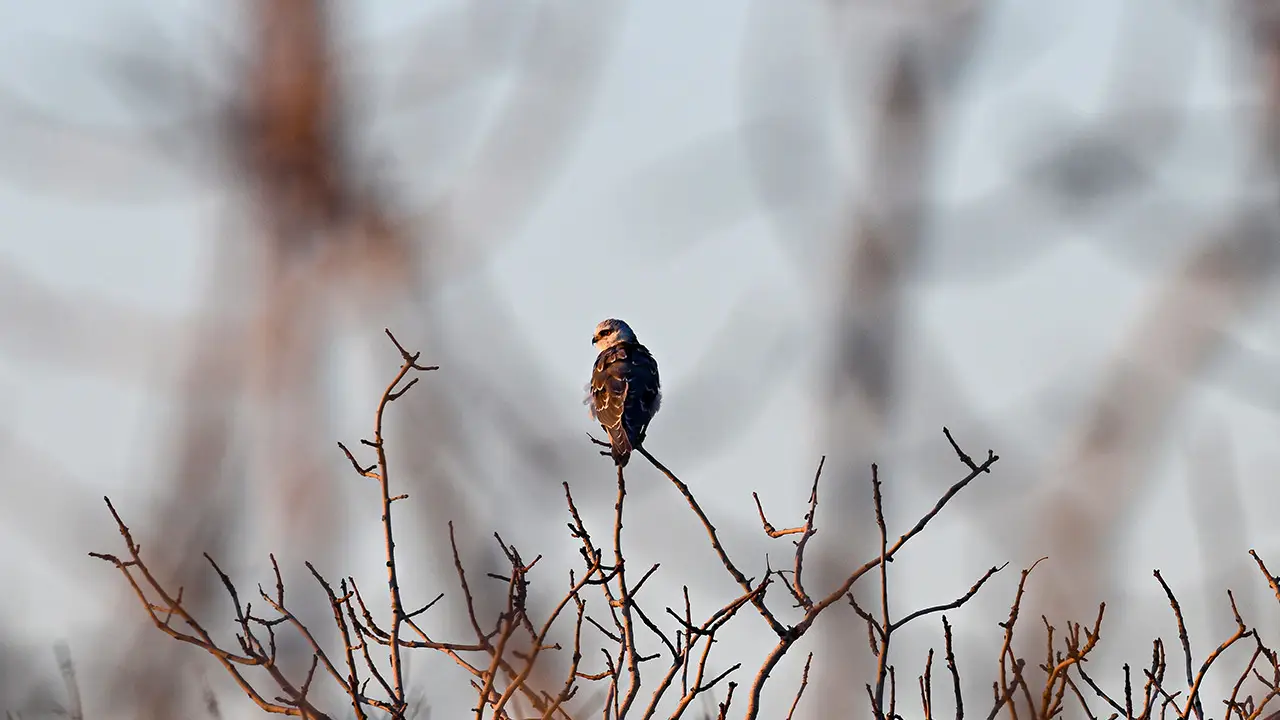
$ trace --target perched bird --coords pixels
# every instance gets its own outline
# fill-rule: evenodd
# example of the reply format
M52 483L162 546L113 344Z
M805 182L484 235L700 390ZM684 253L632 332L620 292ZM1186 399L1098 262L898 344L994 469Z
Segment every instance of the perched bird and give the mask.
M633 449L643 444L648 425L660 406L661 396L658 367L649 350L638 342L632 329L622 320L608 318L597 325L592 340L599 353L595 362L586 400L592 417L597 420L609 435L612 456L619 467L626 466Z

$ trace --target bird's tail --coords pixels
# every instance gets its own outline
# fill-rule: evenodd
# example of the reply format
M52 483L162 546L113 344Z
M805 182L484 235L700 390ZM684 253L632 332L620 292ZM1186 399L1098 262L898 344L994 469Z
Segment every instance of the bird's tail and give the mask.
M621 467L625 467L629 460L633 448L627 433L620 423L617 427L608 429L611 443L611 448L613 457L617 466Z

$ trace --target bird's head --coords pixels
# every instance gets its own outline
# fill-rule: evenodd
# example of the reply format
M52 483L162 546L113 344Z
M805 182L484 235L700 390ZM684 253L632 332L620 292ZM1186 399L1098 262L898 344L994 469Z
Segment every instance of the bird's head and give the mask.
M624 321L612 318L600 322L596 327L591 341L598 350L602 351L621 342L637 342L634 332Z

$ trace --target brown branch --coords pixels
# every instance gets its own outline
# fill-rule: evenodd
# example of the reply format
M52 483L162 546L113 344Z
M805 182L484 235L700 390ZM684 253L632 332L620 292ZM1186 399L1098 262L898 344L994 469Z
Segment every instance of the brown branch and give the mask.
M748 701L747 718L753 720L758 716L763 687L773 669L790 648L812 625L823 611L846 595L858 579L882 563L892 561L894 555L929 524L954 496L980 475L989 472L991 467L1000 457L988 450L988 457L980 464L975 464L969 456L961 451L945 427L944 432L963 463L970 471L964 478L951 485L933 507L879 556L865 563L851 573L841 585L806 611L804 617L790 628L784 628L777 643L762 665L753 682ZM710 532L712 528L699 508L694 504L686 486L641 448L641 452L673 481L690 502ZM712 533L713 545L723 556L723 552ZM735 578L740 576L736 569L726 564ZM756 608L764 607L761 599Z
M1157 568L1152 573L1163 589L1168 599L1176 621L1180 644L1183 651L1185 676L1188 688L1192 685L1194 678L1192 664L1193 662L1188 633L1186 629L1180 606L1175 596Z
M1008 566L1007 562L999 566L991 566L965 594L955 600L945 604L932 606L917 610L909 614L900 620L894 622L891 627L895 630L920 617L930 614L959 608L972 598L993 575Z
M533 647L524 669L509 685L494 707L495 715L501 713L517 688L522 688L532 672L539 654L545 647L545 642L553 624L570 601L575 601L578 608L578 618L575 627L575 645L573 669L570 673L570 679L574 676L581 654L578 648L583 611L585 607L579 594L592 575L599 572L598 562L583 575L582 579L572 584L569 590L552 611L533 641ZM568 696L562 698L556 703L558 707ZM566 686L565 693L569 692L570 688Z
M948 669L953 679L953 686L956 705L956 720L963 720L964 714L964 708L960 677L953 650L952 629L944 614L942 620L944 631L945 652Z
M1248 551L1254 559L1259 569L1263 574L1276 597L1277 601L1280 602L1280 579L1270 573L1265 564L1258 554L1253 548Z
M618 712L619 718L623 717L629 710L639 692L641 679L632 618L632 604L631 591L627 586L625 574L625 560L623 556L621 540L623 524L623 510L626 491L624 475L622 465L617 465L617 497L615 507L615 519L613 540L615 559L616 577L618 588L618 603L622 619L622 630L624 641L624 650L629 678L629 686Z
M1011 605L1008 619L1002 625L1005 631L999 657L1000 685L1001 693L989 717L993 717L1005 703L1010 703L1010 720L1017 720L1016 710L1013 706L1013 692L1018 689L1020 684L1025 688L1025 683L1021 674L1022 664L1013 656L1012 643L1014 626L1018 618L1025 589L1025 584L1031 572L1047 557L1041 557L1021 573L1014 600ZM1011 658L1013 662L1013 679L1010 679L1006 658ZM1034 706L1028 696L1028 704Z
M1224 703L1227 709L1227 715L1229 718L1233 711L1244 717L1244 712L1237 699L1244 683L1249 677L1258 659L1263 653L1263 648L1259 640L1251 656L1249 661L1244 670L1232 687L1232 691L1228 699Z
M506 645L518 626L515 586L517 582L517 574L513 568L512 576L508 582L508 602L506 611L500 617L498 623L498 641L490 652L491 658L490 665L482 675L483 683L479 691L479 701L475 710L475 720L482 720L484 709L488 704L496 705L497 699L490 699L499 667L503 662Z
M1198 717L1202 717L1199 698L1199 691L1204 679L1213 663L1229 648L1240 640L1253 634L1253 631L1248 630L1238 610L1233 593L1228 589L1227 594L1237 628L1230 637L1224 641L1206 657L1190 685L1187 702L1180 714L1180 718L1187 718L1194 708Z
M806 660L802 673L801 681L795 697L786 716L786 720L791 720L807 686L810 666L813 657L813 653L809 653Z
M342 683L352 703L353 712L358 720L366 720L367 716L360 701L361 693L358 668L354 653L355 649L344 610L344 604L349 605L352 593L348 592L344 580L341 587L343 595L340 599L329 583L309 561L304 564L325 592L334 616L334 621L340 633L348 671L346 682Z
M923 674L918 677L918 681L921 700L921 705L924 716L924 720L932 720L932 677L931 672L934 653L934 649L930 648L927 655L925 667Z
M268 654L261 651L261 644L257 643L258 649L254 650L255 642L246 620L242 624L246 634L242 639L244 654L228 651L219 646L200 623L192 616L178 599L168 593L140 557L140 547L134 540L130 531L108 498L103 497L129 552L130 560L126 561L110 554L88 553L93 557L111 563L122 573L155 626L175 639L203 649L218 661L247 696L266 712L303 717L304 713L318 720L328 720L328 716L305 700L275 665L274 653ZM294 706L268 700L240 672L237 665L263 667ZM146 584L162 601L158 604L151 603L134 573L135 569ZM170 624L173 617L180 618L192 632L185 633ZM246 617L237 601L233 597L238 617ZM158 613L158 607L166 612L166 619L162 619Z
M877 720L885 720L884 702L884 690L887 677L888 657L893 627L889 612L887 565L888 563L888 532L884 516L882 488L877 465L872 463L873 504L880 543L880 556L878 566L881 609L880 625L883 629L877 655L876 679L872 710ZM972 468L972 461L962 454L962 460ZM888 717L892 719L893 713L891 709ZM848 597L852 598L852 593L845 593Z
M1067 671L1072 666L1084 661L1089 653L1095 648L1100 636L1100 629L1105 610L1105 603L1101 603L1099 608L1095 623L1091 631L1076 623L1069 623L1067 641L1068 651L1065 657L1056 657L1051 654L1043 669L1048 673L1042 695L1039 717L1052 718L1059 712L1068 681ZM1085 643L1080 642L1081 631L1085 634ZM1052 637L1052 627L1048 637ZM1045 625L1049 626L1046 618Z
M385 409L390 403L402 396L417 379L415 378L401 390L395 389L411 370L423 372L438 369L438 366L422 366L417 364L420 353L408 353L388 329L383 329L402 356L403 364L383 393L375 412L374 429L372 444L376 452L382 508L382 514L391 619L390 634L390 659L394 694L392 700L397 712L403 713L405 706L405 696L400 639L401 628L405 618L398 577L392 521L392 496L390 491L389 470L383 435Z
M693 496L687 485L678 478L643 447L636 448L654 467L667 476L680 492L699 518L707 532L713 548L727 570L744 591L750 593L753 589L751 581L741 572L729 557L719 539L717 531ZM765 605L762 598L758 598L752 602L760 614L766 621L774 632L782 638L788 631Z
M585 610L585 602L579 593L572 593L576 608L576 616L574 626L572 656L566 678L561 691L556 697L554 701L543 713L542 720L548 720L560 709L561 705L571 699L577 692L576 682L579 676L578 671L582 657L581 642L581 633ZM572 572L569 580L573 583Z

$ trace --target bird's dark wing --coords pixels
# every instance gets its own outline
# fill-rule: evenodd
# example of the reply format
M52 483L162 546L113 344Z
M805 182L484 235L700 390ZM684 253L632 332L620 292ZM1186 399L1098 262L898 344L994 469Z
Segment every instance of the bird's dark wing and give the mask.
M649 423L660 406L661 398L660 383L657 363L648 350L642 345L637 344L629 347L628 358L628 392L624 403L623 424L633 445L637 446L643 444Z
M623 421L628 393L628 376L629 372L628 353L623 346L614 346L601 352L597 358L592 374L591 391L593 414L609 435L615 459L620 465L625 465L632 449L631 444L623 425Z

